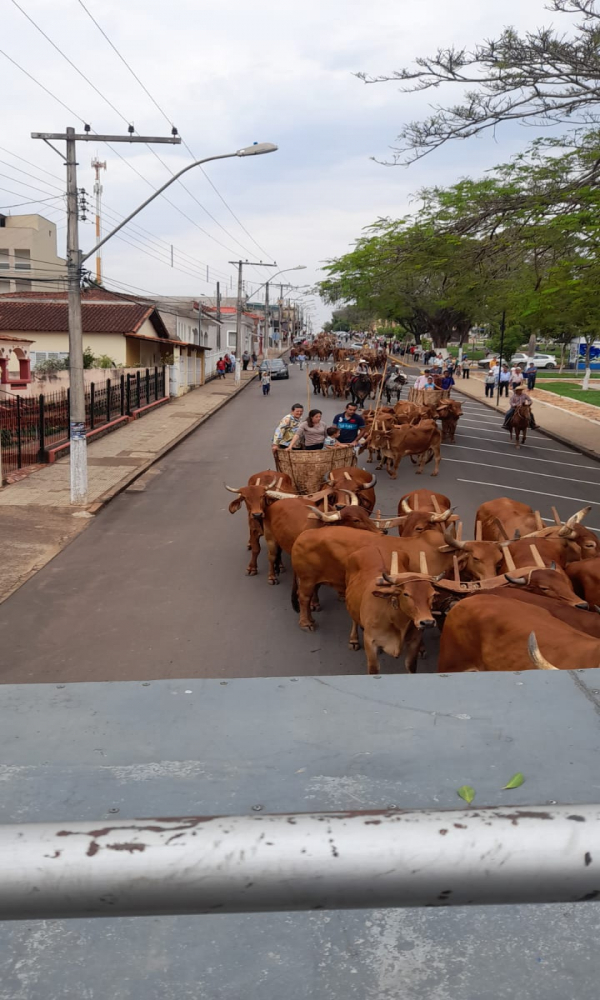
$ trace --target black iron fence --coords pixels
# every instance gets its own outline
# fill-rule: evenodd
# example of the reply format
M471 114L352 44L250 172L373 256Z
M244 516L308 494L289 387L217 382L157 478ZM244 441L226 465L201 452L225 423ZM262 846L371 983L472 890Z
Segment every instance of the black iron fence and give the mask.
M0 443L2 458L2 470L4 474L15 471L25 466L48 461L48 450L69 440L69 389L63 390L26 397L10 394L0 395ZM122 416L127 416L149 404L165 397L165 368L144 369L101 383L91 383L85 392L86 432L94 431Z

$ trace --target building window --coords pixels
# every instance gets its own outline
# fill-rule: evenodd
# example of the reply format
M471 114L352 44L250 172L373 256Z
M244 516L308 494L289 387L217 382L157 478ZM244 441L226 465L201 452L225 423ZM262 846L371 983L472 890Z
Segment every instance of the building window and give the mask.
M0 278L0 293L10 292L11 288L10 287L11 283L9 279L5 278Z
M15 270L31 270L30 253L30 249L14 249L15 261Z
M231 350L235 350L236 346L236 331L228 331L228 348Z
M32 282L30 279L16 278L15 281L15 289L17 292L22 291L20 292L31 291L32 289Z
M8 249L4 249L0 248L0 268L5 270L10 268L9 260L9 253Z

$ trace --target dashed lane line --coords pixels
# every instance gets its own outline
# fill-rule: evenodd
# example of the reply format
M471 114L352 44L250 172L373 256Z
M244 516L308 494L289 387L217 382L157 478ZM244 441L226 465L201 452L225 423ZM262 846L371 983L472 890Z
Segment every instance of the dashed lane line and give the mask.
M495 465L493 471L510 471L522 474L537 476L547 478L555 478L564 481L566 477L541 472L536 470L535 471ZM482 463L461 459L456 459L446 458L445 461L461 464L470 464L480 466ZM600 487L600 482L589 481L576 479L570 479L570 482L598 486Z
M590 466L582 466L576 463L567 463L563 461L537 458L528 454L524 457L528 461L541 462L545 464L552 464L559 465L563 467L571 467L579 469L587 469L600 472L600 465ZM470 446L464 446L457 444L444 444L442 449L453 448L457 448L464 450L480 452L489 455L490 449L477 448ZM511 452L497 452L495 457L511 457ZM514 471L525 471L520 469ZM461 461L455 459L452 461ZM481 464L479 463L470 463L473 464Z
M492 483L484 481L471 480L460 478L456 482L463 482L468 484L483 485L502 490L509 490L517 492L527 493L536 495L569 500L574 502L600 506L600 501L595 501L588 499L550 493L537 490L531 490L520 487L514 487L503 484Z

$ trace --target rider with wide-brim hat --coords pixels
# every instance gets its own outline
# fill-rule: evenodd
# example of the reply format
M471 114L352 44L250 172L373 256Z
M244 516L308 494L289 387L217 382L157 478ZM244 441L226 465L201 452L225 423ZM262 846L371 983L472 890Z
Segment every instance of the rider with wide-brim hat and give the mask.
M506 413L504 418L503 427L507 429L510 420L517 409L524 406L529 408L529 425L531 429L536 429L537 425L534 419L532 409L532 400L523 384L519 384L514 387L512 395L510 399L510 408Z

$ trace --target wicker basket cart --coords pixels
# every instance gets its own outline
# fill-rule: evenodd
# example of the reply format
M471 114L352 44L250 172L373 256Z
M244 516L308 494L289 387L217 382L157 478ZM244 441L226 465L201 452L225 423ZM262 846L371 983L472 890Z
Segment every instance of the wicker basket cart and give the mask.
M277 472L285 473L290 476L298 493L304 495L317 492L332 470L356 465L357 460L353 444L339 447L313 451L279 449L275 454Z
M419 389L411 388L409 392L409 401L422 405L436 405L443 400L450 399L451 393L449 389L444 390L436 389Z

